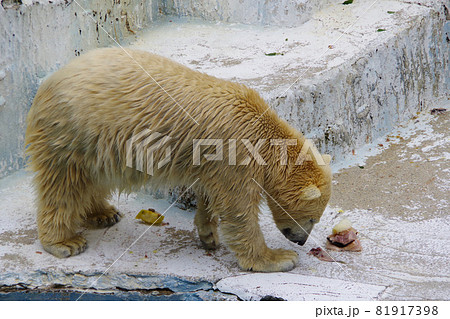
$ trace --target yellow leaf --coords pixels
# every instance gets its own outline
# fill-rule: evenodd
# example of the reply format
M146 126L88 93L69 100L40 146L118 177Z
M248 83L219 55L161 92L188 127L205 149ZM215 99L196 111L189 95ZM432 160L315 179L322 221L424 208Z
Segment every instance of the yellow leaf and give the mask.
M139 212L135 218L135 219L139 219L143 221L145 223L151 225L158 225L162 223L164 219L164 216L157 212L153 209L144 210L146 209L144 209Z

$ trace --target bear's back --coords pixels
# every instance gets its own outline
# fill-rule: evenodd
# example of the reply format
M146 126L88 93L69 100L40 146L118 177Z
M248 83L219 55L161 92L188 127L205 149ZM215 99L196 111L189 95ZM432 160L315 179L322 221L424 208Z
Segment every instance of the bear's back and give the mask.
M278 123L277 118L257 93L243 85L219 79L188 68L166 58L143 51L113 48L95 50L76 58L67 65L48 78L39 89L29 113L26 144L30 144L28 153L37 155L42 149L62 163L69 161L83 161L97 171L100 166L104 172L123 171L125 168L126 143L129 139L145 131L153 132L170 137L169 144L175 151L170 167L184 170L188 159L192 159L192 144L195 139L219 138L223 140L249 138L255 139L262 130L251 124L263 113ZM261 118L257 123L262 124L265 120Z

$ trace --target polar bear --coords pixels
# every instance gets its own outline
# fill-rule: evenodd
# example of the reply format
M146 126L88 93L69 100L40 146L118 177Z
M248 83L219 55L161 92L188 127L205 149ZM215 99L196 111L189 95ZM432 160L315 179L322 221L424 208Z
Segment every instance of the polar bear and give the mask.
M302 151L308 140L278 116L255 91L243 85L216 78L190 69L161 56L138 50L114 48L104 48L95 50L78 57L45 80L39 88L27 118L26 142L30 168L36 172L33 181L37 195L37 219L39 238L46 251L60 258L72 256L83 252L88 245L79 232L81 226L108 227L119 221L122 216L107 200L113 190L130 191L147 183L155 185L190 185L198 196L198 208L194 219L200 239L207 249L214 249L218 243L218 224L225 243L235 254L242 269L265 272L288 271L295 267L298 257L296 251L268 248L258 223L259 205L266 198L277 227L289 239L301 245L306 241L312 228L319 220L329 200L331 188L330 156L307 156ZM153 164L151 174L137 166L148 167Z

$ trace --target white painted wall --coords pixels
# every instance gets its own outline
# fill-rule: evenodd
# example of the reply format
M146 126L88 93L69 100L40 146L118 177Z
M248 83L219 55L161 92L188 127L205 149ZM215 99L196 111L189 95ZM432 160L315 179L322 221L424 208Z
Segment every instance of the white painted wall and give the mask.
M109 1L105 0L86 0L66 1L62 0L46 1L22 1L26 4L18 5L11 1L2 1L0 8L0 177L24 166L24 137L26 116L38 87L43 78L83 52L98 47L115 45L115 41L121 42L128 36L132 36L133 32L149 25L154 19L156 12L156 1L148 0ZM102 27L113 36L114 41L101 31Z

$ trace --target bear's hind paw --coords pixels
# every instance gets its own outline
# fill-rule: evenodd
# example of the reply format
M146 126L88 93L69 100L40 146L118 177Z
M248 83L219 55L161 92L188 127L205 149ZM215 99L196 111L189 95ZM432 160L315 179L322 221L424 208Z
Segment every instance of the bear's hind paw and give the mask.
M88 228L95 228L93 229L102 228L106 228L114 225L119 222L123 215L113 207L112 207L102 212L90 215L87 216L85 223Z
M66 258L72 256L77 255L85 251L87 247L87 242L85 238L79 235L65 241L53 244L42 243L44 250L55 256L59 258Z
M213 231L207 235L201 234L199 234L200 239L205 250L214 250L218 247L219 241L217 233Z

